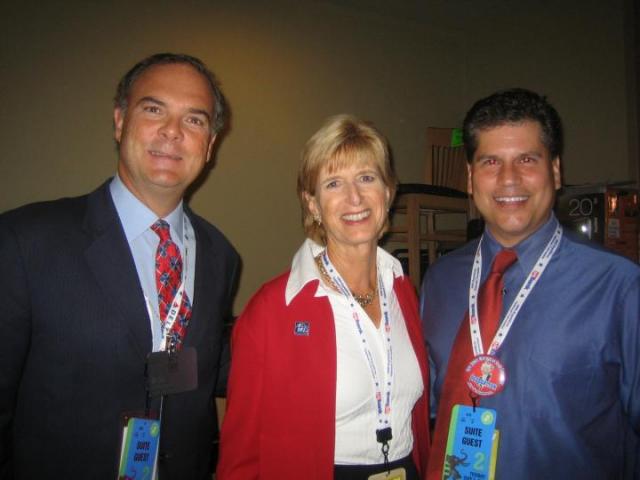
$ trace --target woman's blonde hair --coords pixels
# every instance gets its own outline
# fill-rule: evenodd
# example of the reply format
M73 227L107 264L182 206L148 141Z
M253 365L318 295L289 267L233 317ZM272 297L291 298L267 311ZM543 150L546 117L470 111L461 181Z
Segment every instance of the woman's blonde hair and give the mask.
M307 237L322 245L326 245L326 232L322 224L316 222L308 206L307 196L314 196L318 178L322 169L326 168L329 173L350 165L374 165L390 194L388 207L393 201L397 186L397 180L391 166L387 141L369 122L365 122L351 115L343 114L328 118L323 125L307 142L302 153L302 162L299 169L297 183L297 191L302 211L302 221L304 230ZM382 230L381 235L388 229L388 218Z

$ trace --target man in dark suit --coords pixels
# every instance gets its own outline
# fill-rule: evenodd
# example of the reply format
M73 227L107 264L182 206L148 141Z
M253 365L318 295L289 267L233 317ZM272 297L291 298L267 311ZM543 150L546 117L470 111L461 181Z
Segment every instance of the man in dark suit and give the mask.
M119 155L117 175L89 195L30 205L0 215L0 459L0 477L4 479L57 478L115 479L118 475L123 414L146 410L145 365L149 352L196 349L198 388L164 397L157 469L160 479L210 479L211 452L216 420L213 398L220 364L223 319L229 312L239 260L235 250L215 227L193 213L182 201L185 190L196 179L209 159L217 135L224 123L224 101L213 76L199 59L184 55L158 54L139 62L121 79L115 101L114 122ZM162 315L155 269L161 235L151 228L158 220L165 220L182 264L179 276L182 295L173 297L181 306L173 325L179 325L179 332L166 325L170 314ZM150 410L158 412L161 403L155 397Z

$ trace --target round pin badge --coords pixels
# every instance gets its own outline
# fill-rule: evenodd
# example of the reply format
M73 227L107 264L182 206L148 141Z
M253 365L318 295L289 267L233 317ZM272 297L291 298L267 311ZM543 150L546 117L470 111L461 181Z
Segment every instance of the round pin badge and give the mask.
M504 387L506 379L506 374L505 369L501 362L495 357L487 355L478 355L472 359L465 370L466 380L468 388L474 393L480 396L492 396L502 391Z

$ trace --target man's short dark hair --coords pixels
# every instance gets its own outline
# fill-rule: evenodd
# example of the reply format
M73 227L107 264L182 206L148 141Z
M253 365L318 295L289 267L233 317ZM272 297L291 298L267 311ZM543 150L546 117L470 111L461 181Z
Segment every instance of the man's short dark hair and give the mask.
M463 139L468 163L472 161L478 146L477 132L505 125L519 124L526 121L534 121L540 125L542 133L542 142L548 150L551 159L562 156L563 147L563 137L562 124L559 114L552 105L548 103L545 97L529 90L518 88L514 88L497 92L476 102L466 114L463 125Z
M183 64L190 65L201 74L207 81L210 87L212 95L214 99L214 109L211 128L214 134L218 133L224 127L226 116L226 106L224 98L215 76L200 59L186 54L162 53L157 53L142 60L135 65L123 76L118 85L114 99L114 104L116 108L120 108L122 112L126 112L128 105L128 100L132 86L139 77L147 70L153 66L171 64Z

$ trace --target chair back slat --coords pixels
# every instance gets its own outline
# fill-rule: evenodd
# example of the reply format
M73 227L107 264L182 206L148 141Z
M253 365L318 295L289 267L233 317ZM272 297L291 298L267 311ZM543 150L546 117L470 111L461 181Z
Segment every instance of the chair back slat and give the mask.
M454 128L443 128L429 127L427 130L427 152L425 178L425 183L434 185L447 187L462 191L466 191L466 163L463 145L452 146L452 137L454 132Z

